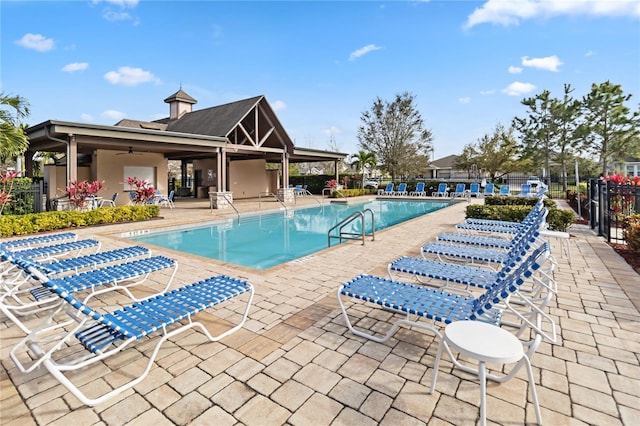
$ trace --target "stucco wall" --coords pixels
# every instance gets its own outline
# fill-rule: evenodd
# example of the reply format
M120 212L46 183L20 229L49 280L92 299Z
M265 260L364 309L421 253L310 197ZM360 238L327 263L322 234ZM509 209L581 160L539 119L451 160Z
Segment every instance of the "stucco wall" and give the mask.
M260 193L269 191L269 185L267 177L266 164L266 160L247 160L243 161L232 161L229 166L229 189L233 194L234 199L250 198L257 197Z
M208 187L212 187L212 190L217 190L217 163L215 159L211 159L207 160L193 160L193 168L194 172L200 170L201 182L196 182L196 186L202 186L206 188L208 193ZM211 171L211 176L209 176L209 171Z
M134 167L153 167L155 170L155 182L151 182L155 188L164 194L168 194L167 188L168 170L168 162L161 153L149 153L116 155L116 151L98 150L96 155L93 160L95 165L96 173L96 180L104 181L104 187L99 195L110 199L115 191L119 193L116 205L126 205L129 201L129 196L124 187L125 178L124 173L125 166Z
M66 191L67 184L66 179L66 166L45 165L43 175L48 187L48 199L52 199L63 195ZM78 167L77 171L78 181L92 181L91 174L91 169L88 167Z

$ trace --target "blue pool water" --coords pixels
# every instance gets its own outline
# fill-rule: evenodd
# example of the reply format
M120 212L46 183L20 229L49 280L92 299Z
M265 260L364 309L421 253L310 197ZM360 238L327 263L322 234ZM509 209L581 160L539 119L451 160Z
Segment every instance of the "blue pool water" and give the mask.
M322 206L246 216L221 222L213 222L208 225L168 231L150 232L138 235L125 235L133 240L174 250L219 260L257 269L266 269L310 254L328 247L328 231L335 225L354 212L370 208L374 213L376 231L448 206L450 202L395 200L376 200L358 204L346 204L334 203ZM354 221L349 231L358 232L361 225L361 221ZM370 229L370 216L366 215L365 227ZM333 238L332 245L338 244L339 240Z

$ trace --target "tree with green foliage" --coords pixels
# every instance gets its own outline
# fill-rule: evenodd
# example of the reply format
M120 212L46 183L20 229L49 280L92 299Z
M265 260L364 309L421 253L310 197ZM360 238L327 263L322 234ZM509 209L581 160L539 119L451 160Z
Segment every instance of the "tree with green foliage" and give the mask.
M557 134L553 146L555 150L555 161L560 165L563 185L563 193L566 193L567 189L568 166L575 160L575 154L580 142L582 138L580 122L581 110L581 102L572 98L571 94L574 90L570 84L565 84L564 89L563 100L554 99L552 106L552 114L556 123Z
M429 154L432 149L432 132L424 127L424 122L416 107L414 95L405 92L396 96L393 102L384 101L378 97L369 111L365 111L361 117L362 124L358 128L358 137L360 148L366 151L375 153L382 169L390 174L393 180L398 176L406 176L419 173L429 165Z
M25 98L18 96L8 96L3 91L0 95L0 162L4 163L8 159L17 157L23 154L27 149L29 144L25 134L22 122L29 114L29 105Z
M522 99L521 104L529 108L528 116L524 118L516 117L512 120L512 125L520 134L521 138L518 147L523 158L528 159L535 165L539 165L549 172L552 153L557 135L557 122L554 118L554 114L555 102L548 90L544 90L543 92L533 97Z
M592 84L590 92L582 99L584 123L581 129L584 137L583 148L597 157L603 174L607 175L610 162L623 160L628 156L638 155L640 151L640 110L633 112L624 104L631 99L632 94L624 94L621 86L607 81L600 84Z
M467 144L463 149L463 155L456 162L456 166L470 171L473 166L479 170L484 170L490 177L491 181L495 180L499 175L503 175L517 170L522 168L522 164L517 157L518 152L517 143L513 134L513 128L506 129L503 125L498 123L491 134L486 134L479 139L475 144Z
M377 159L375 154L371 152L367 152L361 149L357 154L353 154L351 157L351 161L350 165L355 168L357 173L361 174L361 183L363 189L364 187L364 170L367 168L375 168L377 165Z

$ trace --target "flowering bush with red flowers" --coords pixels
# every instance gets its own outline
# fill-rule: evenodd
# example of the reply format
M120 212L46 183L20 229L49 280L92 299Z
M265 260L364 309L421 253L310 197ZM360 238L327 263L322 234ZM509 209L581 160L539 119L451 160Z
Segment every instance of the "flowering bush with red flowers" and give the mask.
M146 181L142 179L135 177L127 177L127 183L132 189L136 196L131 200L136 204L147 204L154 196L155 190L153 186Z
M337 187L338 183L339 182L335 179L331 179L325 183L328 188L334 189Z
M349 178L347 176L343 176L342 181L343 189L347 189L348 187L348 182Z
M640 176L630 177L621 174L609 175L604 177L603 180L611 183L610 189L611 193L610 198L610 209L613 220L622 221L628 216L635 214L635 188L631 189L630 187L640 186Z
M90 182L86 181L71 181L66 190L69 196L69 200L80 210L86 209L90 206L87 205L91 197L94 197L103 187L103 182L97 181Z
M609 181L618 185L627 185L640 186L640 176L631 177L625 176L621 174L617 174L613 175L608 175L604 177L604 181Z
M0 213L1 215L5 206L11 202L11 191L12 191L15 178L18 176L18 172L14 171L7 171L0 174Z

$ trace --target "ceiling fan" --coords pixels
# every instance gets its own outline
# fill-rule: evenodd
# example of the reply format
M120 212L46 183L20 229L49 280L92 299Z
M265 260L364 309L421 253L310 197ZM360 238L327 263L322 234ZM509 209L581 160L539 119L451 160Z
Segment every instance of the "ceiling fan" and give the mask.
M128 148L128 152L122 152L114 154L116 155L130 155L128 154L135 155L143 155L140 153L134 152L132 147L131 146Z

